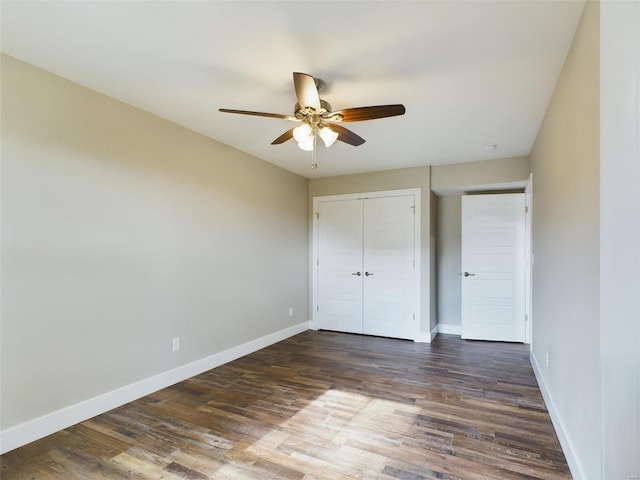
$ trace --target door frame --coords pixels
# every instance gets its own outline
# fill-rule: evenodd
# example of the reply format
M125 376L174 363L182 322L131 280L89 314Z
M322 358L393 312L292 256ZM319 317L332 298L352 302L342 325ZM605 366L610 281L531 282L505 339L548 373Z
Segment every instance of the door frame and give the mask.
M352 200L414 195L414 256L415 260L414 277L414 298L415 328L413 340L419 342L421 338L420 332L421 316L420 306L421 302L421 279L420 275L421 269L421 221L421 190L417 188L405 189L322 196L313 197L312 243L310 255L311 273L311 299L310 308L311 312L310 329L318 330L317 322L318 300L318 268L319 212L319 202Z
M533 321L533 309L532 298L533 294L532 287L532 274L534 259L532 248L532 214L533 178L533 174L530 173L524 192L525 194L525 204L526 208L525 213L525 343L530 345L530 350L533 349L532 325Z

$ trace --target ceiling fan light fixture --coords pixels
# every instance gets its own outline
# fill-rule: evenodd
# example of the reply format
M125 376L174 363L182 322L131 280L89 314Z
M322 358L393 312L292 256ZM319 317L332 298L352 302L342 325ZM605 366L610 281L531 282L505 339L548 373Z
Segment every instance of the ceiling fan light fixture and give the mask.
M220 108L219 112L265 117L300 122L299 126L289 129L270 143L277 146L294 138L301 150L312 152L312 169L317 167L316 158L317 136L321 138L326 147L330 146L337 140L353 146L358 146L364 144L365 140L350 130L335 122L355 122L397 116L405 114L405 107L401 104L378 105L343 109L334 112L329 103L319 97L319 92L324 85L323 81L305 73L293 72L294 88L297 100L294 110L294 114L290 115L244 110Z
M325 126L320 129L318 133L320 137L323 141L326 147L330 147L338 138L338 133L328 127Z
M312 151L314 150L314 146L313 137L309 137L309 139L305 141L301 142L298 142L298 144L299 148L305 151Z
M302 143L311 141L313 136L313 132L311 127L308 123L304 123L299 126L293 129L293 136L297 143Z

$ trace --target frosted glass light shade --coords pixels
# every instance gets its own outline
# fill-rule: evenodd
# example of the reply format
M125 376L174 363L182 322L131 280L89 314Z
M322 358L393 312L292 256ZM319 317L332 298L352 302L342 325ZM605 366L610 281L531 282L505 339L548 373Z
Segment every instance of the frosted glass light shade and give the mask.
M298 142L298 146L303 150L308 151L313 151L314 147L313 137L309 137L309 139L305 141L301 142Z
M303 124L293 129L293 136L295 140L299 143L304 142L308 142L313 137L313 133L311 127L307 123L303 123Z
M326 147L330 147L334 143L338 137L338 133L337 133L328 127L322 127L319 131L319 135L323 141Z

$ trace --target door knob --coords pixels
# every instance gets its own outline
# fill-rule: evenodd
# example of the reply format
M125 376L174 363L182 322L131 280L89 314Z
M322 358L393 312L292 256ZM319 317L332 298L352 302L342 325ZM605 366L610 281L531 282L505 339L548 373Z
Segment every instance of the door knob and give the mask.
M476 275L468 272L464 272L464 276L467 277L471 276L475 276Z
M359 271L357 272L355 272L350 275L358 276L361 276L361 272Z
M375 274L370 272L365 272L365 276L372 276Z

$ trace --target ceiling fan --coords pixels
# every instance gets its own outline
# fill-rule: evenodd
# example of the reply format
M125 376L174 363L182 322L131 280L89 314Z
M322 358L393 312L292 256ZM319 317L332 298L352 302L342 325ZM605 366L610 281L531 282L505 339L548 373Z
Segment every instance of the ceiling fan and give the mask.
M323 81L305 73L293 72L294 87L297 99L293 115L220 108L219 112L259 116L282 119L301 123L301 125L288 130L273 141L272 145L281 144L293 138L301 149L313 152L312 168L317 168L315 157L317 137L321 138L327 148L337 140L355 146L362 145L366 140L338 123L362 121L401 115L405 114L405 107L401 104L384 105L350 108L333 112L329 103L319 97L319 90L325 85Z

